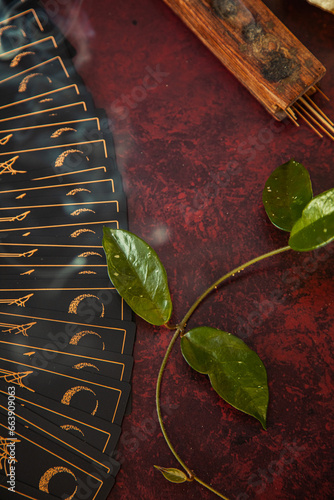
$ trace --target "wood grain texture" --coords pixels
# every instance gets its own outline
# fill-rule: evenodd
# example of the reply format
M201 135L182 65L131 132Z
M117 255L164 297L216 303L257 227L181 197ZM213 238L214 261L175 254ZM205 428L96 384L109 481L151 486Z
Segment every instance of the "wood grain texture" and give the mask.
M164 0L169 6L235 76L274 117L280 120L286 117L285 110L322 78L325 73L325 68L316 58L273 14L260 0Z

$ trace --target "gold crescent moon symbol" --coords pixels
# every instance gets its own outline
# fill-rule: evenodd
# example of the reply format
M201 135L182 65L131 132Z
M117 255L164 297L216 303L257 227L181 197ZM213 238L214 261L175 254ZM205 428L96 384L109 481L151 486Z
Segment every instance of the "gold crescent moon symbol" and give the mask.
M76 194L80 192L85 192L83 191L90 193L91 193L91 191L87 189L83 188L77 188L75 189L74 189L70 191L65 195L67 196L71 196Z
M85 363L79 363L73 366L74 369L79 370L86 368L90 368L88 367L94 368L98 371L99 371L98 367L91 363L83 362Z
M85 156L83 152L77 149L69 149L60 154L57 158L55 162L55 167L59 167L63 165L68 155L76 153L82 154L80 155ZM87 161L89 161L89 158L86 156Z
M22 58L28 55L35 55L35 52L31 51L26 51L21 53L20 53L15 56L12 60L10 64L10 67L14 67L18 66Z
M51 102L53 101L53 98L44 98L46 99L42 99L38 102L40 103Z
M60 128L53 133L52 134L50 137L52 138L56 138L60 137L63 133L70 131L77 132L77 130L73 128L69 127L64 127Z
M49 483L52 478L56 475L62 473L66 473L71 475L75 480L77 483L77 479L74 473L69 469L65 467L54 467L49 469L44 473L39 482L39 490L45 492L49 494ZM71 496L70 496L65 499L66 500L71 500L73 499L75 495L77 490L77 485L74 492Z
M84 228L77 230L70 234L72 235L69 235L73 238L75 238L79 236L84 233L91 232L89 233L97 234L93 230L85 228Z
M83 294L78 296L70 303L70 305L68 311L68 312L73 314L77 314L77 310L79 305L81 301L87 298L94 298L100 301L102 309L101 316L102 317L104 317L105 310L104 305L97 296L90 294Z
M42 74L44 73L35 73L25 76L19 85L18 92L21 93L26 91L27 89L28 84L30 80L38 76L46 76ZM48 77L46 77L49 83L52 83L52 80Z
M77 216L82 214L83 213L91 212L92 213L97 213L94 210L85 208L80 208L82 209L78 209L74 211L69 215L73 216Z
M77 314L77 310L79 305L81 301L87 298L94 298L100 301L102 310L101 312L101 316L99 317L104 317L105 310L104 305L97 296L90 294L83 294L81 295L76 297L70 304L68 312L71 313Z
M73 430L79 432L84 438L84 433L79 427L72 425L63 425L60 427L64 430L69 431Z
M79 341L84 337L87 335L94 335L100 338L103 338L99 334L93 331L81 331L73 336L70 341L69 344L74 345L78 345ZM102 350L105 350L105 344L103 341L103 346Z
M100 253L93 251L87 251L89 252L84 252L81 254L77 256L80 257L87 257L95 255L101 257L102 259L102 255Z
M96 396L95 392L91 389L87 387L83 386L75 386L68 390L64 395L61 401L61 403L62 403L69 406L74 395L82 391L86 391L92 393L96 398ZM90 414L94 415L96 414L98 407L98 400L96 400L96 405L92 413Z

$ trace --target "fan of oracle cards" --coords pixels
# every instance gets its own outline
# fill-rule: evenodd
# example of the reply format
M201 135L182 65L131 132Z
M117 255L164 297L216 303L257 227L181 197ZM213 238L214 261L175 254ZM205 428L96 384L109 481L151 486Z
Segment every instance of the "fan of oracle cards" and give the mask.
M112 137L103 111L95 109L93 101L75 70L72 60L75 51L36 1L0 1L0 266L1 270L0 313L0 499L12 498L14 491L17 498L106 500L120 466L114 457L124 415L128 413L135 329L131 312L110 283L102 245L102 226L127 229L126 201L115 159Z

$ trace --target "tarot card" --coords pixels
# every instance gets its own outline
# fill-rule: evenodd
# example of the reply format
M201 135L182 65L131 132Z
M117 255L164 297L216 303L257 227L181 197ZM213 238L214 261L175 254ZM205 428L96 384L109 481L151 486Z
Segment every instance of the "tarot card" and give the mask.
M96 318L108 318L128 321L132 321L132 312L114 288L94 288L91 286L86 288L81 287L69 289L47 289L41 290L35 289L21 290L11 289L7 290L3 289L0 290L0 311L2 304L11 306L14 312L26 304L30 307L50 311L67 312L77 316L76 320L83 322L92 321Z
M55 371L58 365L65 365L68 369L67 373L73 373L74 377L78 373L85 378L90 373L127 382L131 380L133 361L132 357L120 354L86 348L78 346L70 345L63 349L52 348L49 342L46 339L26 337L19 340L13 335L7 334L6 339L0 338L1 356L6 359L8 355L18 363L22 362L28 365L42 367L48 370Z
M49 123L27 127L0 130L0 152L16 151L22 149L22 144L29 144L29 148L39 148L47 146L57 145L68 142L70 143L91 141L104 138L101 131L99 117L93 117L91 118L64 122L55 124Z
M95 115L95 111L90 94L87 93L81 94L76 84L70 84L64 87L50 91L38 94L34 96L8 102L0 106L0 124L1 128L22 127L36 124L40 124L70 120L78 118L86 118ZM89 111L90 116L86 115ZM59 116L63 116L62 120Z
M1 44L4 51L12 50L25 44L34 41L45 38L47 36L53 36L56 40L58 45L62 44L67 49L69 58L75 56L75 50L65 38L62 32L51 22L50 18L42 7L34 1L24 1L17 0L16 2L6 3L7 5L2 7L0 15L0 26L6 28L1 37ZM2 4L5 2L2 0Z
M70 62L57 55L45 61L40 62L34 66L17 73L0 81L0 105L4 105L9 102L18 101L69 85L73 83L82 87L82 83Z
M62 244L72 244L74 243L92 245L102 245L103 228L104 226L116 229L127 226L126 214L122 212L113 217L100 220L72 221L67 217L63 217L56 220L52 220L47 223L47 220L41 220L38 226L27 226L23 229L14 226L8 229L0 229L0 239L4 242L11 242L11 233L22 236L22 243L28 243L32 242L36 245L38 242L45 243L45 237L51 244L55 243Z
M8 381L8 374L15 379L18 378L23 385L29 390L50 398L54 400L81 410L90 414L96 415L112 423L120 422L123 418L130 391L130 386L127 382L115 380L108 377L96 375L86 371L80 371L74 376L72 367L54 364L45 368L33 366L28 363L17 363L15 353L10 351L4 351L0 356L0 373L5 373Z
M55 401L49 398L30 391L23 386L18 385L9 378L7 382L4 377L0 379L0 394L3 394L7 399L9 387L15 387L10 391L15 394L15 402L25 407L35 414L65 430L68 435L72 435L77 438L103 453L112 456L113 452L115 451L121 430L120 426L109 422L94 415L89 414L67 405Z
M115 173L111 177L107 174L107 167L102 166L98 167L93 167L84 171L79 171L72 174L58 174L33 178L31 186L27 186L26 182L13 184L14 189L4 189L0 190L0 195L3 206L14 207L22 207L28 204L43 204L46 200L53 202L62 200L66 203L73 202L88 202L117 199L115 193L122 193L121 178Z
M13 424L17 422L23 426L33 431L38 435L44 436L52 442L57 444L61 447L76 455L84 460L90 460L96 468L103 470L108 474L117 475L119 468L119 463L114 460L110 454L104 454L82 440L71 434L65 429L63 429L27 408L16 402L15 398L16 390L16 386L9 386L7 395L0 393L0 420L7 417L9 426L14 427ZM14 421L10 418L15 414ZM11 432L15 433L15 430Z
M6 418L3 414L0 424L0 435L5 447L7 462L9 466L8 470L0 470L3 485L6 479L7 474L15 473L15 477L19 481L45 493L50 493L56 497L61 498L73 496L80 498L83 494L87 500L105 500L114 484L114 476L96 468L92 462L65 449L57 443L33 431L20 423L16 423L14 437L8 439L8 427L6 423ZM11 461L11 453L16 458Z
M39 40L26 43L22 46L6 52L1 51L0 56L0 81L15 75L40 63L41 61L50 59L55 56L59 56L64 60L68 60L68 53L63 44L60 48L53 36L49 36Z
M96 141L88 141L80 143L59 145L12 152L0 153L0 175L1 185L9 186L13 184L13 179L7 177L15 175L18 180L28 182L34 178L49 175L67 173L103 165L108 166L108 154L107 145L104 140L98 140Z
M70 345L61 351L57 349L51 349L47 347L48 343L42 339L24 339L20 341L12 338L6 338L6 340L0 340L1 353L4 358L8 356L15 358L18 363L23 362L28 365L36 366L40 366L49 370L54 370L61 365L65 366L69 369L72 368L71 372L75 375L80 372L80 376L89 377L89 373L122 381L129 382L131 379L133 360L131 357L115 353L94 350Z
M45 37L43 25L41 23L34 9L28 9L19 13L14 13L12 9L8 9L4 8L0 15L1 41L2 51L5 52L12 50L40 37L40 38Z
M104 219L106 212L112 219L117 219L118 215L126 211L125 203L125 199L117 197L116 199L106 199L99 201L70 202L70 200L54 200L50 201L43 199L39 204L33 205L25 205L17 207L13 207L5 206L0 209L0 228L3 230L15 228L18 229L24 229L30 227L37 227L40 225L47 225L58 222L60 220L65 220L79 222L94 222ZM115 198L113 195L108 198Z
M69 314L60 313L56 311L47 311L25 307L22 312L12 313L10 307L2 305L0 313L0 339L5 341L12 339L20 342L26 339L30 339L34 342L43 340L47 347L53 350L64 350L72 346L76 346L85 349L123 354L132 355L135 336L135 324L131 322L112 320L100 318L86 323L81 322Z

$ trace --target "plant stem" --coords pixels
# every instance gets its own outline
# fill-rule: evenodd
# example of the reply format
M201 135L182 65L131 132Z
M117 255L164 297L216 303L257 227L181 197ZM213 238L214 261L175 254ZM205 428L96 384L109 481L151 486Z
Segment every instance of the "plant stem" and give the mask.
M179 456L175 450L167 435L163 421L161 412L160 401L161 386L163 374L170 354L175 343L181 331L177 329L172 338L167 349L159 371L156 387L156 406L159 423L164 437L166 442L174 456L180 464L185 470L191 479L193 477L192 473L185 464Z
M230 500L217 491L193 474L193 473L186 465L177 453L172 444L166 432L161 412L160 401L161 386L164 370L168 361L169 357L174 345L180 334L182 332L178 327L169 344L164 357L159 371L156 388L156 406L158 418L160 426L162 432L166 442L175 458L184 469L187 473L190 481L194 480L214 493L219 497L225 500Z
M225 500L229 500L228 498L224 496L219 492L198 478L199 477L194 476L194 480L209 490L214 493L219 497L224 499Z
M212 291L218 287L221 283L237 273L254 264L269 257L282 253L286 251L291 250L291 246L285 246L267 253L259 256L234 269L226 274L220 278L209 287L195 302L188 311L182 320L179 324L180 328L184 329L185 326L189 319L200 304Z
M275 255L282 253L291 249L291 246L286 246L259 256L232 270L220 278L215 282L199 297L186 314L181 322L176 326L176 330L168 346L159 371L156 388L156 406L159 423L166 442L175 458L188 474L190 481L194 480L206 488L225 500L229 500L227 498L197 477L186 465L177 453L172 444L166 432L162 416L160 404L161 385L165 368L174 345L178 337L183 335L186 324L193 313L203 300L215 289L223 282L246 268L260 261Z

